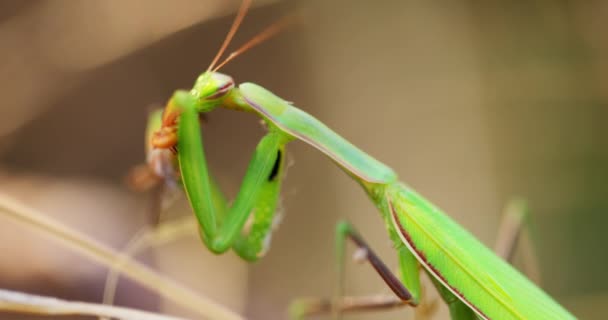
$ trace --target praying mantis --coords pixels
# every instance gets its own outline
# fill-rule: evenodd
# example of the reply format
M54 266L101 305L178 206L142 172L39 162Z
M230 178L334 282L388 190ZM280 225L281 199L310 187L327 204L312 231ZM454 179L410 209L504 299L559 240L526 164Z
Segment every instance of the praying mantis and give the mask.
M268 248L282 183L286 167L285 154L287 144L295 140L301 140L324 154L363 188L380 213L399 259L399 274L395 276L372 250L354 226L347 222L339 222L336 229L337 267L338 275L335 297L329 309L335 317L339 316L346 242L352 241L398 298L401 304L416 307L421 303L420 269L428 274L448 308L452 319L576 319L569 312L519 272L485 246L466 230L409 186L400 181L393 170L356 147L315 118L264 88L252 83L237 84L230 76L217 72L220 68L240 54L277 33L287 22L282 20L272 25L223 61L218 62L242 21L251 1L245 0L220 50L206 71L197 78L192 90L176 90L162 112L155 112L150 117L147 134L149 168L156 176L182 185L200 226L200 236L204 245L214 253L219 254L232 250L246 261L255 261L263 257ZM267 130L255 150L235 199L230 205L208 171L203 141L200 131L199 115L211 112L218 107L254 114L262 120ZM363 299L360 308L374 307L380 302ZM303 305L300 313L305 315L307 306Z

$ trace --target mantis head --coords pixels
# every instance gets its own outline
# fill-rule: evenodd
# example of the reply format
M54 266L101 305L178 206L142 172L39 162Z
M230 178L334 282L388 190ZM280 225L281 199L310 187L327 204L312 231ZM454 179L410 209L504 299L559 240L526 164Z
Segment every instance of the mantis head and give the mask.
M183 108L194 108L201 113L208 112L222 104L235 86L234 80L229 76L216 71L244 52L270 38L295 20L293 17L286 17L271 25L238 49L230 54L221 63L219 60L239 27L251 3L251 0L243 0L233 24L220 49L206 71L198 77L191 92L177 91L169 101L163 112L161 128L155 132L152 141L152 147L159 149L171 149L175 152L175 147L177 143L177 130L178 120Z
M200 113L208 112L219 106L234 87L234 80L229 76L217 72L207 71L200 75L197 79L193 88L190 92L182 91L177 91L168 102L162 114L162 123L161 128L154 132L151 141L153 147L159 149L173 149L177 142L177 129L179 116L184 108L194 108Z
M201 105L199 111L204 112L211 110L220 103L223 97L233 89L235 84L233 79L229 76L218 72L208 71L200 75L197 79L193 88L190 92L194 97L196 97Z

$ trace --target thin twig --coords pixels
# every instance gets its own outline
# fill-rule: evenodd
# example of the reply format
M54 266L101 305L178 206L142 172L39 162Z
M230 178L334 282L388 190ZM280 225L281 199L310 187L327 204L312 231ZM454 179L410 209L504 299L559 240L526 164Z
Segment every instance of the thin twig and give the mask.
M169 221L160 223L156 228L145 227L138 232L129 242L121 253L121 257L117 263L115 263L113 267L109 269L104 288L103 303L111 306L114 302L114 298L119 279L121 272L116 268L129 259L135 259L136 255L147 248L160 246L165 243L170 242L182 236L191 235L197 235L197 227L196 220L193 215L189 215Z
M143 286L155 292L160 296L170 300L179 305L190 309L209 319L234 320L239 320L244 318L223 306L212 301L179 284L147 267L131 259L125 259L121 261L121 254L107 246L94 240L86 235L64 225L39 211L24 205L6 195L0 193L0 210L5 211L7 215L57 240L72 250L97 262L109 268L115 268Z
M92 303L73 301L68 301L50 297L30 294L8 290L0 289L0 310L43 315L76 315L101 316L125 320L184 320L184 318L174 317L122 307L118 307Z

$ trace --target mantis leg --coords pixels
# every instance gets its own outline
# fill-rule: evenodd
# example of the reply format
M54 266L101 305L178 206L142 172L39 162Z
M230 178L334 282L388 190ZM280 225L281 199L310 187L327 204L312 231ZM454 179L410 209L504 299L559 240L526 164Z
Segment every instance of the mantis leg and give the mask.
M336 287L335 298L340 298L343 294L344 272L344 265L346 246L346 239L354 243L362 256L361 258L367 260L377 272L382 279L389 287L397 297L405 303L415 306L418 302L420 291L420 285L418 275L418 266L414 258L405 247L398 248L398 251L402 280L395 276L385 264L375 253L351 224L347 222L341 222L337 224L336 236L337 268L336 270L338 282Z
M233 247L238 254L249 260L255 260L262 254L265 247L263 242L270 230L277 201L284 162L283 156L285 145L290 139L283 133L271 129L261 140L257 146L236 198L222 219L214 203L214 189L207 167L196 106L195 98L186 92L178 91L173 97L175 103L182 108L178 131L178 157L182 179L188 198L201 227L201 237L205 245L213 252L219 254ZM254 210L253 226L247 235L242 235L243 227Z
M351 311L360 311L393 308L403 306L417 306L421 294L419 272L419 266L415 258L403 244L398 240L397 247L401 279L394 275L386 265L375 253L353 226L347 222L341 222L337 225L336 234L336 248L337 256L336 271L338 281L333 301L326 301L315 299L297 301L291 308L291 317L300 318L314 314L332 312L335 318L342 312ZM394 293L395 297L376 296L362 297L343 297L343 286L344 264L347 239L356 245L361 258L368 261ZM397 241L398 237L395 233L393 238Z
M285 146L280 144L276 150L271 150L276 156L272 169L266 180L261 184L258 198L252 210L251 224L245 227L242 233L238 235L233 247L236 253L244 259L250 261L255 261L264 255L269 248L272 231L276 226L279 221L276 214L282 179L285 169Z
M522 199L516 198L508 202L505 207L502 220L500 224L498 234L494 248L495 253L512 264L515 250L519 249L523 257L523 272L529 276L536 284L540 283L540 275L537 257L535 253L533 242L531 238L529 220L529 213L527 209L526 204Z
M499 227L498 234L494 248L495 253L507 261L511 261L513 258L514 252L522 231L522 226L527 215L524 202L518 199L516 199L509 202L506 206L504 211L502 220Z
M428 275L440 295L443 301L445 302L449 309L451 319L456 320L466 320L468 319L473 320L478 318L474 311L469 307L465 304L457 297L437 280L433 275Z

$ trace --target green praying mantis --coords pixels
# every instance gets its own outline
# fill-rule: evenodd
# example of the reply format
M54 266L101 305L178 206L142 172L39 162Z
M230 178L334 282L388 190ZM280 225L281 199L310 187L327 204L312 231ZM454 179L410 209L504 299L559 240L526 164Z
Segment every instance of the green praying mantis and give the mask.
M342 296L342 271L347 240L353 242L403 304L415 307L421 303L420 270L424 270L431 278L441 297L448 306L452 319L576 319L569 312L519 272L485 246L466 230L406 184L399 181L393 170L356 147L315 118L264 88L252 83L243 83L237 86L231 77L217 72L221 67L241 53L278 32L284 26L285 21L274 24L218 64L219 60L244 17L251 1L245 0L220 50L207 70L198 77L192 89L175 91L163 110L151 114L147 131L148 165L155 176L182 184L190 204L200 225L200 236L205 246L217 255L231 250L247 261L259 260L268 249L273 222L286 165L285 156L286 144L298 139L322 152L363 188L379 211L398 256L400 274L394 275L372 250L353 226L347 222L338 223L336 236L338 283L330 309L336 317L340 311L337 302ZM208 171L198 117L219 107L251 113L261 118L268 131L257 145L239 190L233 202L229 205ZM370 300L358 307L373 307L379 303ZM306 306L302 306L300 313L305 314Z

